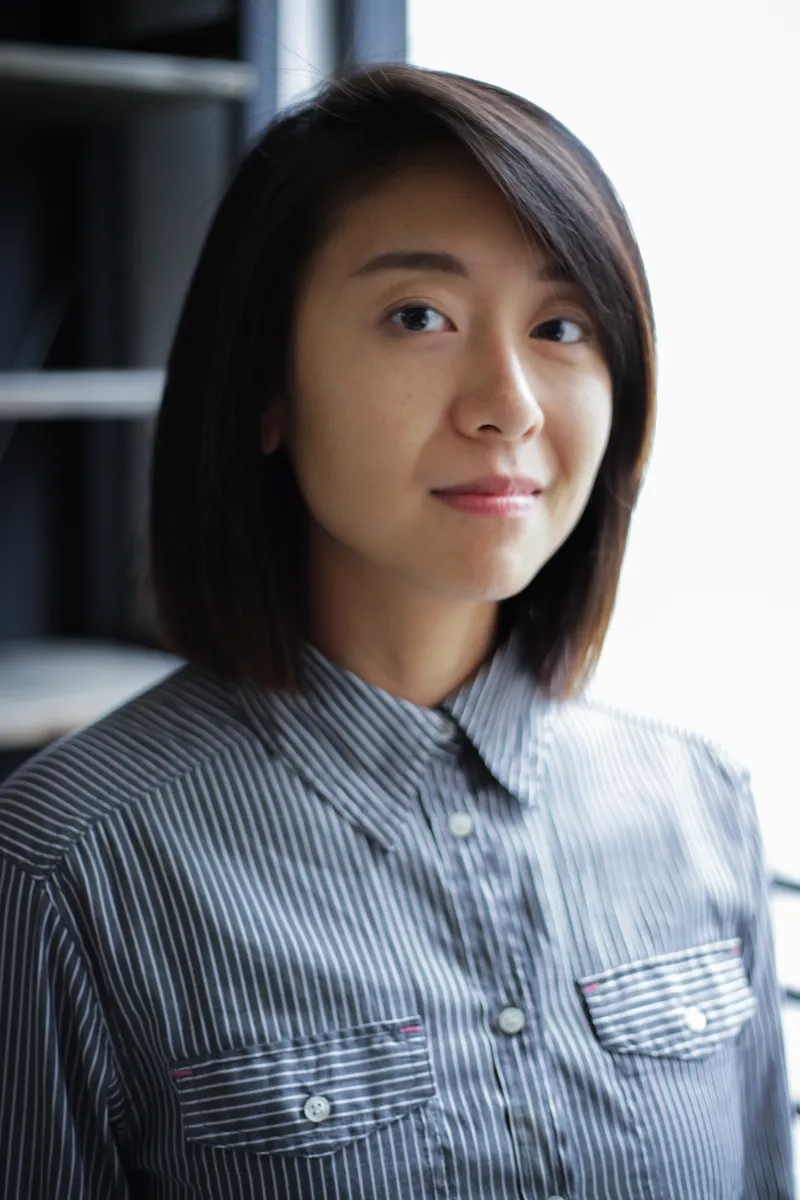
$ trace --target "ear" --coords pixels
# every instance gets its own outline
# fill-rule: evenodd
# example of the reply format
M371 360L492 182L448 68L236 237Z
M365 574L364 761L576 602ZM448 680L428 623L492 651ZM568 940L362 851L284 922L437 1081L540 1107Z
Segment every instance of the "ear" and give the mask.
M260 439L261 451L263 455L270 455L277 449L281 442L281 434L277 406L272 405L269 412L262 414L260 421Z

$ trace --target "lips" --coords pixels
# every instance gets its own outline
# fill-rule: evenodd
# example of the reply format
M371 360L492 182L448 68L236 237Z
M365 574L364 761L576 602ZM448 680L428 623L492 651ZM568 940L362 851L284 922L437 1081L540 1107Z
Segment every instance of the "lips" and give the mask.
M512 477L495 475L482 477L446 488L434 489L434 494L447 495L521 496L537 495L543 491L542 485L534 479L526 476L516 476Z

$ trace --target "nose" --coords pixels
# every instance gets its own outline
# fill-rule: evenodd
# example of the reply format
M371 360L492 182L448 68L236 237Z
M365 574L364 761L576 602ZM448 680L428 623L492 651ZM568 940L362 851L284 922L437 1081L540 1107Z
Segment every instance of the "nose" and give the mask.
M544 425L544 414L536 394L537 388L530 368L525 366L519 348L500 338L482 341L468 358L454 406L454 421L459 431L467 436L502 442L515 442L532 438Z

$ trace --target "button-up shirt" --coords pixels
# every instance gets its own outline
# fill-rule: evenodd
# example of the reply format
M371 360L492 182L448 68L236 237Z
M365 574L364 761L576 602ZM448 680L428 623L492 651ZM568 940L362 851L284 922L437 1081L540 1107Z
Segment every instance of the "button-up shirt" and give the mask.
M271 694L186 666L148 693L28 763L0 792L0 1190L4 1200L470 1200L784 1200L792 1196L788 1101L761 850L747 773L702 738L588 700L550 701L538 692L513 638L440 708L417 707L371 686L307 648L307 689L300 695Z

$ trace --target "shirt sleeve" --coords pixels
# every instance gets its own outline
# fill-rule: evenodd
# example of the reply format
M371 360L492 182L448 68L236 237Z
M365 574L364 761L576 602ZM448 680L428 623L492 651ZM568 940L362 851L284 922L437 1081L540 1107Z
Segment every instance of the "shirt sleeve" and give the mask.
M87 965L45 882L33 878L16 864L0 858L0 1135L0 1196L8 1200L126 1200L129 1194L113 1132L115 1108L119 1116L120 1096L109 1038Z
M756 1016L743 1029L742 1109L744 1116L743 1145L746 1176L742 1200L792 1200L795 1196L792 1156L791 1117L780 1007L780 991L777 979L767 877L764 862L762 839L748 772L744 772L739 787L743 810L741 815L747 863L746 867L752 899L752 918L749 930L745 931L743 948L744 962L756 1000Z

